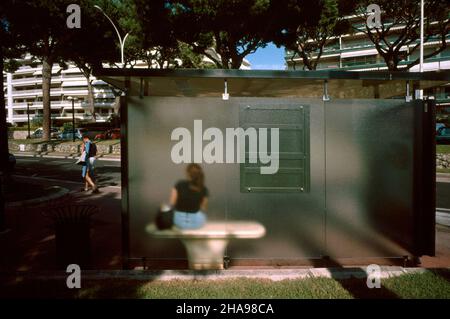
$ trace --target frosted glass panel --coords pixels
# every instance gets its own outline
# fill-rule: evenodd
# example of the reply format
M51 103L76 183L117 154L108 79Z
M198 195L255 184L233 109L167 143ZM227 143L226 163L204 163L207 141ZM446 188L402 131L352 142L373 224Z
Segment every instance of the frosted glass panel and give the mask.
M217 97L132 97L128 98L128 143L130 243L131 257L157 259L186 259L185 251L179 240L157 239L149 237L144 227L154 220L159 204L168 202L171 189L178 180L184 178L185 164L175 164L170 155L175 142L170 139L175 128L186 128L194 134L194 121L201 120L203 133L207 128L213 127L225 132L227 128L236 128L247 122L249 127L253 118L260 125L280 128L280 140L286 152L280 160L281 174L271 177L258 174L259 163L248 165L245 183L270 188L264 192L246 192L242 185L241 163L202 163L206 176L206 185L210 191L208 220L252 220L263 224L268 232L262 239L237 240L230 243L226 253L233 259L294 259L323 257L389 257L410 255L413 244L413 158L415 135L414 124L420 105L392 99L355 100L337 99L325 102L317 98L273 98L239 97L224 101ZM288 112L264 111L264 105L279 108ZM303 115L291 110L301 106L308 110ZM250 106L251 113L242 113L242 106ZM299 136L308 136L298 144ZM292 191L297 185L305 189ZM293 168L296 174L288 174Z
M174 164L171 158L171 150L175 142L171 140L171 133L175 128L182 127L194 132L194 120L202 120L203 130L213 126L225 132L226 128L236 128L240 126L240 108L244 105L254 106L264 104L288 108L303 106L308 108L307 116L310 123L310 137L307 142L310 146L310 165L308 165L309 192L277 192L251 193L241 192L240 163L218 164L202 164L206 177L206 185L210 192L208 215L209 220L251 220L258 221L266 227L267 233L263 239L243 240L229 243L227 254L233 258L291 258L320 257L324 250L324 206L325 202L324 191L324 118L323 101L316 99L234 98L224 102L218 98L135 97L128 97L129 201L131 257L145 257L159 259L185 258L185 253L179 241L173 240L150 238L145 232L145 225L152 221L160 204L168 201L170 190L177 180L184 177L185 164ZM283 118L285 114L281 114L275 121L265 117L268 127L275 127L280 120L293 121L290 116ZM290 132L286 130L280 133L280 140L288 141ZM305 143L301 143L294 151L305 151ZM265 178L266 184L273 184L268 174ZM304 159L299 165L306 165ZM280 181L280 186L287 181ZM302 123L297 123L303 128Z
M331 256L342 257L368 256L387 257L409 255L407 248L413 245L413 159L414 143L414 116L415 108L419 109L419 105L398 100L332 100L326 103L326 168L327 216L327 248Z

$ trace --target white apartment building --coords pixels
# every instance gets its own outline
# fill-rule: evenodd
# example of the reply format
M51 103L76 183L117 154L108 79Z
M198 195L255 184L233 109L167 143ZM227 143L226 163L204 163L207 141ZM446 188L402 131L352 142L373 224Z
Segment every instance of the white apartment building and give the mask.
M7 118L7 122L21 126L28 122L27 106L29 109L30 119L41 116L43 112L42 91L42 65L34 66L29 58L27 58L21 61L22 65L13 73L4 73L3 78L5 93L5 99ZM55 64L52 69L52 75L50 96L51 104L51 114L52 120L68 121L72 119L72 104L71 97L76 98L74 103L75 117L78 120L84 120L88 121L93 119L88 103L88 95L87 80L80 70L70 63L68 69L62 69L59 65ZM109 85L102 81L92 78L95 103L96 121L105 121L110 114L114 112L115 102L115 97Z
M339 37L332 38L324 48L323 53L317 66L317 70L334 70L338 69L350 71L376 71L388 69L383 59L376 49L374 45L364 32L356 32L351 34L346 34ZM423 66L425 72L430 71L446 71L450 70L450 33L446 35L447 48L437 55L425 60ZM429 89L424 91L424 95L431 95L435 97L437 101L439 113L450 114L450 82L446 85ZM287 69L303 70L303 62L301 58L292 51L286 50L285 58ZM436 37L430 39L424 43L424 56L434 51L440 44L440 39ZM418 48L406 60L399 63L400 70L413 61L420 57ZM347 18L359 29L363 25L359 18L355 16ZM392 29L393 34L390 41L395 41L396 37L395 32L402 30L404 26L399 26ZM402 47L400 51L407 51L417 45L418 41L407 46ZM419 72L419 65L414 65L409 72ZM313 58L317 58L317 52L313 54Z
M42 65L34 66L30 57L21 60L21 66L13 73L4 73L3 78L5 93L5 101L7 117L7 122L20 126L26 125L28 118L27 107L29 110L30 120L43 115L42 88ZM79 69L72 64L68 64L68 69L62 69L58 64L54 64L52 70L52 75L50 96L51 104L51 113L52 121L56 120L59 122L72 121L72 97L78 99L74 102L75 118L78 120L90 121L94 119L90 110L88 102L88 87L86 78ZM95 78L91 78L93 87L95 103L95 121L106 121L110 115L114 112L116 105L116 99L114 93L108 84ZM137 68L148 68L147 64L142 61L138 61L135 66ZM251 69L250 63L244 59L241 69ZM204 62L213 64L213 62L204 56Z
M355 32L330 39L324 48L319 62L317 66L317 70L332 69L339 69L353 71L363 71L386 70L388 69L383 59L376 49L374 44L370 40L366 34L362 32ZM429 71L450 70L450 48L448 47L437 55L425 60L424 65L424 71ZM292 51L286 50L285 61L286 59L287 69L292 69L303 70L303 62L301 58ZM440 45L440 37L429 38L424 44L424 55L431 53ZM419 49L417 48L406 60L399 63L399 69L405 68L405 66L419 57ZM361 22L361 18L357 16L346 17L352 23L355 28L360 29L365 26L365 22ZM392 34L388 39L393 42L397 39L396 33L404 29L404 26L396 26L391 29ZM400 51L407 52L417 45L419 40L407 46L403 46ZM415 65L409 71L414 72L419 71L419 65ZM450 46L450 32L446 37L446 43ZM314 60L317 56L317 52L312 54ZM390 22L385 22L386 26Z

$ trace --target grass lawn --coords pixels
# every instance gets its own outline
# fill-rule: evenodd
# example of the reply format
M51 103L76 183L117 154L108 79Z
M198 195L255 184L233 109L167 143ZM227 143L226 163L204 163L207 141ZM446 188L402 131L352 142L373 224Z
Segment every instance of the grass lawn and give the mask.
M441 173L446 173L450 174L450 168L441 168L443 169L438 168L437 167L436 172Z
M365 279L353 279L338 280L327 278L313 278L293 280L274 281L259 279L244 279L184 281L180 280L168 281L153 281L118 279L88 280L81 282L82 288L69 290L65 286L65 279L45 281L14 280L8 283L3 282L3 288L0 292L0 298L28 297L35 298L146 298L154 299L163 298L185 299L206 298L334 298L443 298L450 299L450 271L426 271L425 273L411 274L381 280L381 289L371 289L367 288Z
M450 145L436 145L436 152L438 153L445 154L449 154L450 152Z

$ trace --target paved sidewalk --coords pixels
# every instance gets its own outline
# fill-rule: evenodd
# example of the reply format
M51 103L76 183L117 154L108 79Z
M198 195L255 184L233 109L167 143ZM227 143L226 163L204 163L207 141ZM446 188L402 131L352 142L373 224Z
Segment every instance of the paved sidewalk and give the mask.
M55 270L55 243L54 232L51 228L51 223L48 219L44 218L40 209L14 209L7 212L6 218L11 231L4 235L0 235L0 249L2 253L0 257L0 269L11 271L24 271ZM78 203L97 205L100 209L100 213L94 216L93 221L92 241L93 263L93 268L106 270L111 269L121 269L121 188L117 186L109 186L101 188L101 193L95 194L81 192L81 183L42 178L32 178L44 187L58 185L71 191ZM421 258L423 268L450 268L450 227L436 224L436 257L425 256Z
M56 270L55 237L51 221L42 215L42 209L34 207L28 208L8 209L6 215L6 223L12 231L0 236L0 269L4 271L24 271L47 270ZM99 194L91 194L91 192L81 192L82 183L59 181L41 178L37 178L40 186L45 187L57 185L68 189L73 196L76 202L88 205L96 205L100 209L99 213L93 216L92 221L91 244L94 269L121 269L121 192L120 187L110 186L101 188Z
M450 174L446 173L436 173L436 181L442 183L450 183Z

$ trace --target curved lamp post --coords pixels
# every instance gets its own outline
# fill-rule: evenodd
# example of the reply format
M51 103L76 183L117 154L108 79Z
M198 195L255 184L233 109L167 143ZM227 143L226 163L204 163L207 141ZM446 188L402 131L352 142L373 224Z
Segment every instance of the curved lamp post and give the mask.
M121 62L123 66L124 64L124 50L125 42L129 34L128 32L123 38L122 38L118 30L118 29L112 20L103 10L100 6L96 5L94 5L95 8L101 11L104 16L108 19L113 26L116 32L119 39L120 46L121 52Z

